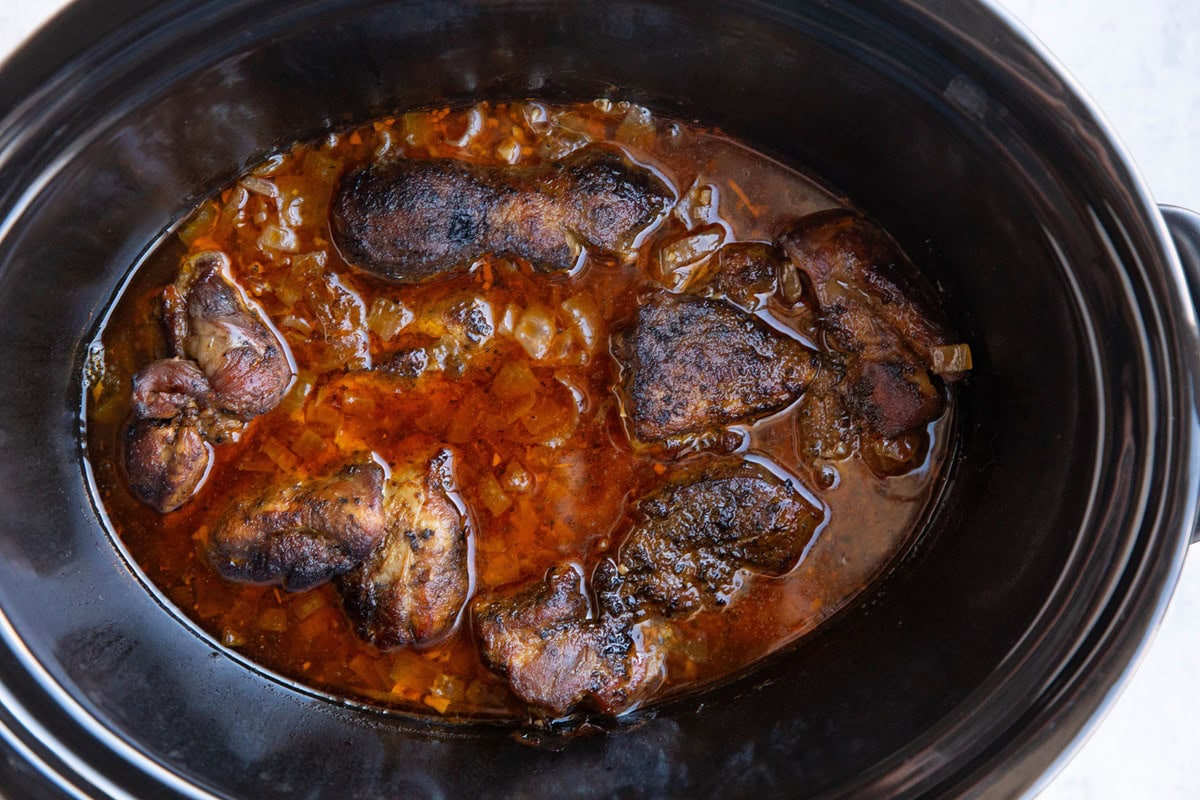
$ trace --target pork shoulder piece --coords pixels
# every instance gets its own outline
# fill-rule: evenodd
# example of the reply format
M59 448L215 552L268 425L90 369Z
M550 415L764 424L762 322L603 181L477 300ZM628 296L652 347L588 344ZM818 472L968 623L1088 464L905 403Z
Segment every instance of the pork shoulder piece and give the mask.
M543 579L508 592L477 599L472 607L474 628L480 639L483 657L490 667L507 676L514 695L550 717L560 717L581 706L612 715L628 710L655 691L663 680L664 654L659 647L646 646L640 632L626 622L610 618L589 619L589 603L579 574L567 564L553 568Z
M661 293L639 306L631 325L614 337L612 351L621 368L621 392L625 413L631 422L634 436L644 442L662 441L670 437L709 431L729 423L749 421L787 406L799 396L817 373L816 355L799 342L774 329L761 320L722 301Z
M330 476L271 487L253 497L236 500L215 525L208 540L209 558L220 575L228 579L245 582L277 584L289 591L309 589L355 568L374 551L384 537L384 512L382 506L383 469L371 460L348 464Z
M452 159L401 159L369 165L346 176L336 190L330 213L335 242L349 261L360 268L401 282L417 282L466 267L484 253L523 258L541 273L571 270L582 247L601 253L629 256L637 236L661 219L673 199L672 191L650 171L635 165L616 149L589 146L557 162L531 168L483 166Z
M245 304L224 276L229 266L228 256L218 251L205 251L186 260L177 281L167 292L165 298L170 338L183 340L175 342L186 356L197 363L211 384L212 402L222 410L244 420L268 412L280 402L292 378L292 370L284 346L276 336Z
M467 521L449 496L454 484L452 454L444 449L428 459L397 468L383 489L386 532L379 547L358 567L336 579L346 610L359 636L384 650L432 641L452 628L466 599L469 587Z
M894 437L925 424L939 416L945 405L937 380L932 377L936 350L952 344L955 338L939 312L932 290L885 232L852 212L833 209L792 222L778 239L792 266L801 272L811 287L818 309L820 326L833 346L846 355L845 377L839 387L845 404L872 432L884 437ZM944 372L941 377L949 382L960 379L961 372Z
M207 472L210 459L210 452L196 425L194 414L182 412L168 419L151 418L135 420L127 430L124 446L124 465L126 478L134 495L146 505L164 514L178 509L191 498Z
M740 584L739 571L777 577L794 568L823 518L823 512L799 493L789 480L782 480L760 465L749 461L724 459L699 467L686 467L671 477L663 487L636 502L635 521L619 547L618 560L602 562L594 578L604 611L613 616L677 615L726 606Z

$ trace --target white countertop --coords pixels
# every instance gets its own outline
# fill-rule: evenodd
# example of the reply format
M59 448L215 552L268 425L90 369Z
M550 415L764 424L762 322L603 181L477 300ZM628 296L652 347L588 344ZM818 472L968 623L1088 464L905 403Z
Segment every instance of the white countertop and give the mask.
M1004 4L1050 48L1097 101L1121 135L1159 201L1200 210L1200 3L1195 0L1009 0ZM1063 771L1044 788L1039 800L1095 800L1141 798L1168 800L1200 799L1200 764L1193 763L1200 724L1200 557L1191 557L1187 564L1166 617L1146 656L1112 708ZM64 4L61 0L0 0L0 59Z

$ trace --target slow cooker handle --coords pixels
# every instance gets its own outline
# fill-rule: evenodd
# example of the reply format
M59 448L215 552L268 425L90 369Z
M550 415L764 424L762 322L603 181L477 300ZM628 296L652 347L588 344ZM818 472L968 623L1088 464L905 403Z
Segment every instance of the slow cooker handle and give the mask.
M1185 274L1193 304L1200 312L1200 213L1179 207L1167 205L1160 205L1160 210L1170 232ZM1192 531L1191 544L1200 541L1200 527Z

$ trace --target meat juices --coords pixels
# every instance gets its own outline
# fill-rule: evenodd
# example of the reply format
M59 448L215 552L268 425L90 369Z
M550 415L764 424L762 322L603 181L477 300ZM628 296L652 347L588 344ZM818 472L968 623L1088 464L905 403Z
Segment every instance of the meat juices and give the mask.
M466 268L474 259L488 253L525 259L539 272L561 272L573 269L582 249L627 258L637 237L661 218L673 197L668 188L648 170L635 166L617 150L589 146L560 161L534 168L486 167L449 159L401 159L367 166L343 179L333 200L331 217L335 241L350 261L362 269L402 282L423 281L452 270Z
M706 433L729 423L749 420L782 408L797 399L818 372L815 354L793 339L723 301L660 293L640 305L630 329L614 337L613 353L622 370L621 391L635 437L647 443L688 434Z
M220 642L269 669L324 691L423 714L516 721L617 714L724 679L804 635L850 602L902 552L932 503L950 448L953 389L969 359L926 285L887 234L823 190L718 133L608 103L557 106L519 103L405 114L282 152L209 200L178 231L186 256L166 247L132 280L89 356L87 448L100 498L117 533L167 598Z

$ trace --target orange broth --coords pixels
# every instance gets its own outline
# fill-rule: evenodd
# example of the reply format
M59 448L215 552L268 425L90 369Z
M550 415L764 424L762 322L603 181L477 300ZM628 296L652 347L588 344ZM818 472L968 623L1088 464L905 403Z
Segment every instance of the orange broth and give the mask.
M522 717L505 681L483 667L464 613L451 634L428 647L382 652L354 636L331 585L292 595L273 587L231 583L218 577L204 556L204 537L230 501L280 479L326 474L350 453L370 451L389 464L441 444L453 447L460 501L469 509L473 594L541 577L555 563L574 560L587 570L618 546L632 501L652 490L675 457L630 445L613 389L618 369L607 351L607 333L631 315L639 295L662 280L658 249L700 224L719 226L726 241L768 240L785 219L844 204L810 180L713 131L659 118L632 104L598 101L562 107L530 102L411 112L307 143L273 157L201 205L147 261L118 299L91 350L87 368L86 450L98 492L111 526L130 555L170 602L222 645L281 675L324 692L416 713L455 718ZM633 264L589 257L569 275L537 276L525 264L483 257L467 272L421 285L395 285L346 265L330 241L326 208L339 176L375 158L458 157L481 163L539 164L589 141L613 143L666 180L681 198L704 186L709 208L676 213L647 235ZM805 634L846 605L885 570L912 538L935 491L949 436L950 411L930 426L922 462L901 476L878 478L857 455L835 462L816 461L799 451L793 408L741 428L744 451L787 473L827 515L800 566L780 578L748 577L727 610L669 622L668 694L697 688L737 671ZM130 377L167 347L156 314L157 295L185 254L216 248L232 257L232 276L289 345L298 374L281 406L251 422L239 441L214 446L211 471L196 496L178 511L161 516L132 497L121 473L121 440L130 415ZM452 298L482 302L497 327L496 336L469 351L439 339L429 319ZM410 346L444 354L448 367L414 381L367 369ZM760 316L815 347L811 310L774 299ZM552 325L553 335L536 358L514 330L529 315Z

